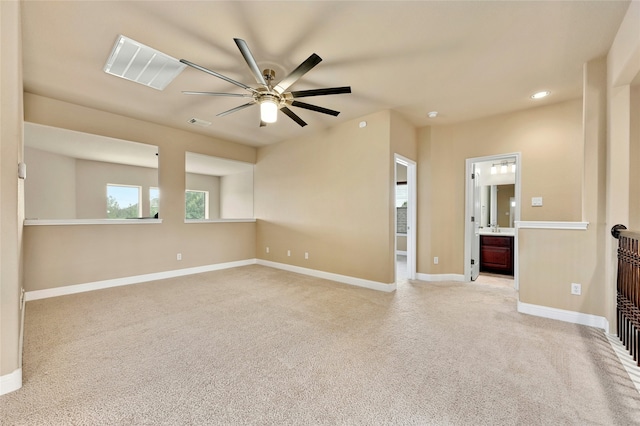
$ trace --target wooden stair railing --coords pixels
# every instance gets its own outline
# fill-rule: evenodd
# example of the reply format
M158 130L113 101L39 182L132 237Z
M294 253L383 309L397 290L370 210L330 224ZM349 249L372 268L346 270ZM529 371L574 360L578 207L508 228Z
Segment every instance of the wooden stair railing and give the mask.
M618 245L617 256L618 260L617 277L617 327L618 335L622 343L640 367L640 358L639 354L640 344L640 232L627 231L625 225L615 225L611 231L612 235L618 239Z

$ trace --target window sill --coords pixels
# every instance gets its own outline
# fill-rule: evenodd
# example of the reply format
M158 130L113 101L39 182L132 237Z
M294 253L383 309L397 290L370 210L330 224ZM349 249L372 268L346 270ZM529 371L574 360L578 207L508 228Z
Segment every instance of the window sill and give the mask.
M162 223L162 219L148 218L135 218L131 219L56 219L28 219L24 220L24 226L56 226L79 225L127 225L150 224L157 224Z
M256 218L246 218L244 219L185 219L184 223L188 224L197 223L235 223L233 222L242 223L249 223L256 222Z

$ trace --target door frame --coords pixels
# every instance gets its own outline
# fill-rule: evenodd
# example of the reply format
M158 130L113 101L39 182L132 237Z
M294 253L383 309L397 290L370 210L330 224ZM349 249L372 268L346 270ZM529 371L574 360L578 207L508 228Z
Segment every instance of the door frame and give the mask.
M394 282L397 282L397 264L396 260L397 244L396 228L397 220L397 211L395 205L395 187L397 183L397 165L400 164L407 168L407 191L408 195L407 210L407 273L408 279L414 280L416 277L416 247L417 197L417 162L396 153L394 156L394 192L393 201L394 221L393 225L394 245L393 255L394 273Z
M475 233L475 226L471 219L474 213L473 198L473 182L471 175L474 164L491 161L500 161L509 158L515 158L516 165L515 182L515 198L516 204L514 222L514 226L520 220L521 202L521 152L511 153L480 157L470 158L466 159L465 176L465 208L464 231L465 238L464 251L464 278L466 282L471 282L471 250ZM517 227L514 231L514 286L516 290L519 288L518 271L518 234Z

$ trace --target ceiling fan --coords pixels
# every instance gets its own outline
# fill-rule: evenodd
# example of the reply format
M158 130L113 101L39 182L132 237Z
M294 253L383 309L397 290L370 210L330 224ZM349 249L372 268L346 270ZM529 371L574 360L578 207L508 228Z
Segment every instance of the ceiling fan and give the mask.
M261 116L260 127L276 122L278 109L302 127L308 124L289 108L290 106L297 107L334 116L337 116L340 112L299 101L295 99L307 97L351 93L351 86L295 91L287 91L288 88L301 78L305 74L322 61L321 57L314 53L278 83L274 87L275 71L271 69L266 69L261 72L246 42L241 39L233 38L236 43L259 87L254 88L184 59L180 59L181 63L219 78L247 90L250 93L232 93L183 91L183 94L252 98L250 102L220 113L216 116L224 116L252 106L256 104L260 105Z

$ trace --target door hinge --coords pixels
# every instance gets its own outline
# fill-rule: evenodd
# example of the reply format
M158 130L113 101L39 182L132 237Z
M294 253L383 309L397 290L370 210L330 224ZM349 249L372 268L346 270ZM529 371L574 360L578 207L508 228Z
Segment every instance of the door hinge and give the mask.
M473 216L471 216L471 222L475 222L475 217Z
M471 265L475 265L475 260L473 259L471 259Z
M472 173L471 175L471 179L475 179L475 173Z

